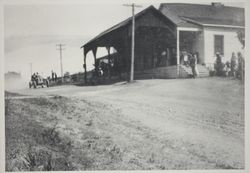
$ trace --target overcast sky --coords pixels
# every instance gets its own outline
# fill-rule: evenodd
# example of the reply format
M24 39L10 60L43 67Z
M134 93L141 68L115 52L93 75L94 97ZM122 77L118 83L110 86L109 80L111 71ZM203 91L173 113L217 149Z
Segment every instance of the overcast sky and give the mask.
M63 52L63 64L64 72L68 71L72 73L83 71L82 65L83 63L82 49L79 48L92 38L101 32L131 16L131 9L120 4L88 4L86 5L6 5L4 8L4 24L5 46L5 72L10 71L14 71L21 72L23 77L29 78L30 74L30 64L32 62L33 72L38 72L46 77L54 70L60 75L60 68L59 53L56 49L56 44L61 43L66 44L65 49ZM93 68L93 57L90 51L87 58L88 69ZM107 53L104 48L102 49L98 49L97 56L101 56ZM136 13L146 8L151 4L141 4L144 8L136 9ZM231 4L223 3L226 5L230 5L243 7L243 4ZM158 9L159 4L153 4Z

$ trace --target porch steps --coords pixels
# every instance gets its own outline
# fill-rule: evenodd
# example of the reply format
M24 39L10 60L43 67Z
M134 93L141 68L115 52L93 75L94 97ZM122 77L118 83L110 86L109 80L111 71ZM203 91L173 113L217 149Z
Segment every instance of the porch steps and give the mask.
M188 66L181 65L180 68L181 77L185 77L183 78L190 76L192 76L192 71L191 67L186 67ZM208 77L209 75L209 71L205 66L198 64L197 67L199 74L198 78L199 77Z

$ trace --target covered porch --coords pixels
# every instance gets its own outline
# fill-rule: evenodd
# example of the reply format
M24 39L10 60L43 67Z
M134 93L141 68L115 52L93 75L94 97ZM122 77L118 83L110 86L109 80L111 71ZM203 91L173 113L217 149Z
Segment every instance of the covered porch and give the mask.
M135 15L135 59L134 64L135 74L135 78L139 78L142 76L150 78L152 77L161 78L169 78L186 77L187 75L184 70L180 69L182 64L182 59L181 52L184 50L191 53L197 53L200 58L202 54L201 50L202 46L198 39L202 38L200 28L185 28L177 27L173 22L152 6L151 6ZM132 21L130 17L128 19L118 24L103 32L82 46L83 50L85 78L85 82L87 82L87 69L86 60L88 52L92 52L94 57L94 71L93 69L94 76L98 76L100 68L104 69L106 79L110 79L114 76L123 76L123 78L128 79L130 71L131 57L131 36L132 34L131 29ZM107 51L107 56L100 58L96 56L99 47L105 47ZM115 50L115 53L111 53L111 49Z
M202 29L197 27L197 28L178 27L177 30L177 49L179 49L179 64L183 64L183 56L182 58L183 52L187 52L190 54L196 54L198 59L198 64L202 64L204 61L203 53L204 51L204 41Z
M152 6L151 6L146 9L135 15L135 61L134 63L135 71L142 71L153 68L173 65L177 63L176 58L176 27L174 23L165 17L165 16ZM85 74L87 74L87 69L86 60L88 52L93 52L95 66L94 70L97 75L98 73L98 68L100 68L100 62L96 56L99 47L106 47L107 52L106 61L106 67L109 80L114 73L114 70L116 74L129 74L130 70L131 46L131 18L129 18L122 22L103 32L82 46L83 50L84 63L83 67L84 67ZM111 53L111 49L116 50L115 56ZM85 76L85 80L87 83L87 75Z

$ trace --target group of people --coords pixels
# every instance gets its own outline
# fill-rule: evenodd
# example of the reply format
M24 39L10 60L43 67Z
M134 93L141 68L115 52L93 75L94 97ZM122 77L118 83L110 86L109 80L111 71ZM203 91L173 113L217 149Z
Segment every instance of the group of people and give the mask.
M244 59L241 53L239 51L237 54L237 58L236 56L234 52L233 51L231 59L231 63L227 63L229 64L226 66L230 66L230 71L232 76L235 77L241 77L241 75L244 75L240 73L243 72L244 72Z
M199 74L197 67L198 59L197 53L191 53L193 54L186 52L188 51L183 51L181 57L181 64L182 64L188 67L190 66L192 70L192 77L194 78L198 76Z
M110 60L110 63L104 60L99 60L101 61L96 62L96 64L93 64L95 68L93 71L93 72L96 78L97 77L102 77L104 78L110 75L113 75L116 69L117 71L121 70L116 68L119 67L120 67L117 61L116 63L115 61L112 57Z
M34 72L32 76L31 77L31 81L36 81L34 82L38 83L39 75L37 71L35 74Z
M243 78L244 76L244 59L241 53L239 52L237 53L237 57L235 53L236 52L232 52L232 55L230 61L227 61L224 65L222 62L222 55L221 57L220 53L216 53L215 71L218 74L216 75L224 74L226 76L230 76L238 78Z
M39 79L39 75L40 76L38 72L34 73L33 74L31 77L31 81L36 81L37 83ZM57 74L56 73L52 71L51 76L53 78L50 78L50 76L46 79L50 80L51 79L53 81L57 81Z

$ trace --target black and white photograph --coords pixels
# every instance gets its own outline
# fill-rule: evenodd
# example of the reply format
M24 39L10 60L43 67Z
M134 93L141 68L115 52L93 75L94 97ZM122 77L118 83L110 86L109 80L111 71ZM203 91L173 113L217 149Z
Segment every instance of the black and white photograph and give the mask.
M161 171L195 170L206 171L212 170L223 171L227 170L246 171L246 149L245 88L246 80L245 69L246 49L245 45L246 19L246 1L240 1L189 1L107 1L84 1L76 3L65 0L63 4L56 0L49 3L20 3L3 3L3 83L3 123L4 166L3 170L7 172L52 171Z

